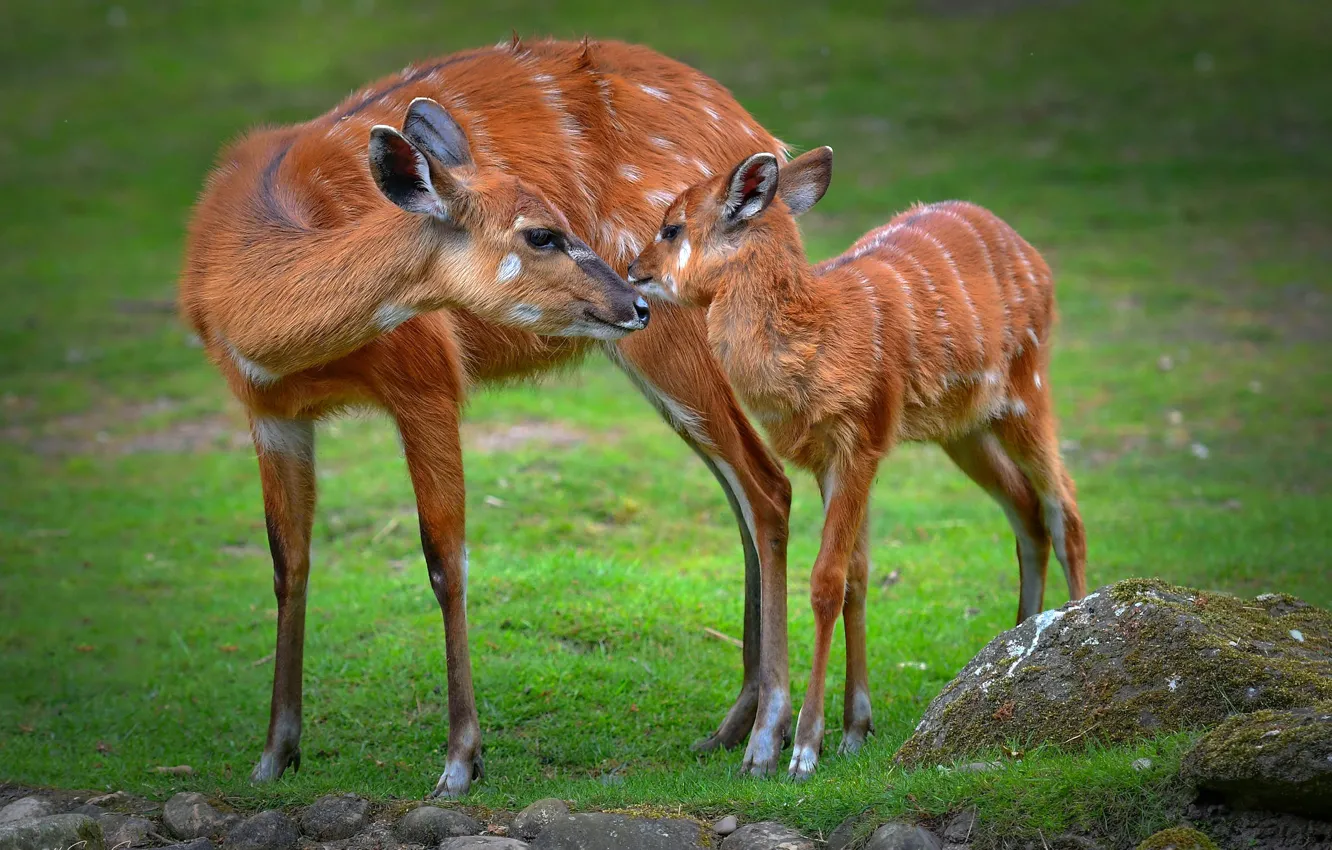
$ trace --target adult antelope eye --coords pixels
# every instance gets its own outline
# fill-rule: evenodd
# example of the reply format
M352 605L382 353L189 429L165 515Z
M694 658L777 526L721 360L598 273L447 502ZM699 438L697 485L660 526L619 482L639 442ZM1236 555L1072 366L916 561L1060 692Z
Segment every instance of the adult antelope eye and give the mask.
M678 235L681 229L679 225L665 225L661 231L661 236L664 241L673 241Z
M539 250L545 250L554 247L556 240L556 236L555 232L548 229L540 228L535 228L524 231L526 242L532 247Z

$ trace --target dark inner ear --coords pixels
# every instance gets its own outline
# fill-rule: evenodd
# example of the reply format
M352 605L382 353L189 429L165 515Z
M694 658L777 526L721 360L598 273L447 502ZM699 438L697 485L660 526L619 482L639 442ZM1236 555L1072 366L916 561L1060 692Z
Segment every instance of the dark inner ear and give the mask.
M757 215L770 204L777 191L778 168L776 158L766 152L749 157L736 168L727 183L727 195L725 201L725 216L732 224L750 219Z
M427 98L417 98L411 103L404 123L403 134L421 149L427 152L445 167L454 167L471 163L472 159L468 142L463 130L446 110L436 102Z
M424 154L407 139L389 127L376 127L372 130L369 149L370 171L381 192L396 205L410 212L443 216L444 209L429 179L429 167Z

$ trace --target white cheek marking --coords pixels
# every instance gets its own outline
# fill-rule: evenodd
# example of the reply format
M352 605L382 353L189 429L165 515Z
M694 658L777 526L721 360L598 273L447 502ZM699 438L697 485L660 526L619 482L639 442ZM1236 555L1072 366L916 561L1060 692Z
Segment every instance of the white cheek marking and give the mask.
M670 100L670 94L660 89L646 85L640 83L639 87L643 92L659 100L664 101Z
M677 270L683 272L691 256L692 250L689 240L686 237L681 244L677 257Z
M255 418L252 423L252 434L256 445L262 453L280 454L308 462L313 459L314 432L313 421L261 416Z
M543 315L543 310L535 305L520 303L513 306L509 312L509 318L514 324L528 326L536 324L540 321Z
M410 306L402 305L384 304L376 310L374 321L381 331L389 332L418 315L418 311Z
M504 283L511 281L520 273L522 266L520 258L514 253L508 253L499 264L497 270L497 282Z
M246 357L233 345L229 341L224 343L235 364L244 377L252 383L258 386L264 386L276 382L280 376L272 372L256 362Z

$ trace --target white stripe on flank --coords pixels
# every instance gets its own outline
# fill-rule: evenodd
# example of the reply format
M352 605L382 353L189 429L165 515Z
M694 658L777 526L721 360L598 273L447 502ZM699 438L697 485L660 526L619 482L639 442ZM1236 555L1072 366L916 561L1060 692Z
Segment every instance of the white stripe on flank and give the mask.
M980 317L966 287L965 280L953 256L941 240L922 228L910 225L906 230L920 234L924 238L933 243L943 255L949 268L955 277L960 291L973 319L978 356L983 363L985 356L984 335Z
M882 346L882 315L873 285L869 278L857 268L850 268L850 272L860 283L867 299L872 317L872 343L874 354L874 360L876 364L881 364L883 359Z
M639 84L639 88L646 94L664 102L671 99L670 94L660 89L643 84Z
M976 239L982 251L989 274L999 292L1001 304L1004 315L1004 325L1005 351L1012 346L1013 335L1008 292L1008 288L998 275L989 247L980 231L965 217L950 207L937 207L937 211L956 220L969 230Z

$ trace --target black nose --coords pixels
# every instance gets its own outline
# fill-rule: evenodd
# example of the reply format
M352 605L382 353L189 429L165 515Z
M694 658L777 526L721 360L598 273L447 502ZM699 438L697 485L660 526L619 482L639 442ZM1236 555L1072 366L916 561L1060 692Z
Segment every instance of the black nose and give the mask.
M637 298L634 306L637 319L646 327L650 317L650 312L648 302L641 296Z

